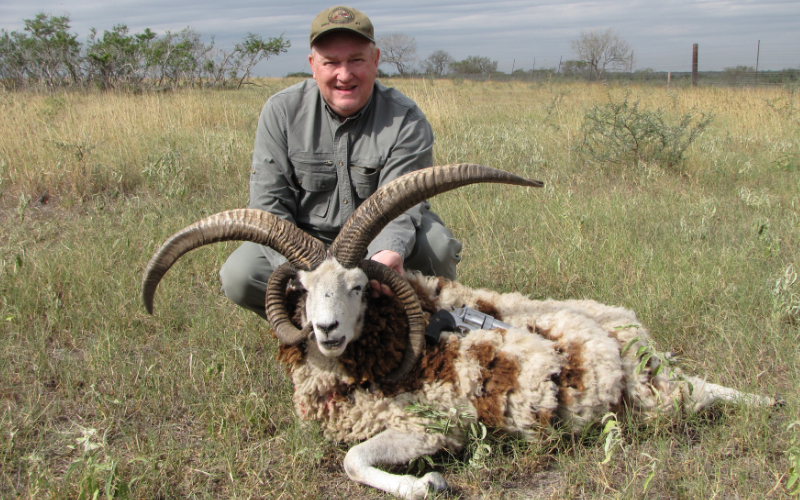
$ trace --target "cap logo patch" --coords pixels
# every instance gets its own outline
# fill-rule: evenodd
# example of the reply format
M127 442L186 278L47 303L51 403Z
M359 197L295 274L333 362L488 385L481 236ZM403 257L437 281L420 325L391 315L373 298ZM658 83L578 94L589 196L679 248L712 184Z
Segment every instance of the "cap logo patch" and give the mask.
M328 19L331 23L340 24L345 24L350 23L354 21L355 17L354 13L348 9L341 7L337 7L329 14Z

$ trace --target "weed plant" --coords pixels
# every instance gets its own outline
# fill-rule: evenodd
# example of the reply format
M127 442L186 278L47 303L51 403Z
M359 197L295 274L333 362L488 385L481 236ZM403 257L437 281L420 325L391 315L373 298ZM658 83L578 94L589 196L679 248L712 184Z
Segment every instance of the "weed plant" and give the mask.
M670 118L664 108L654 110L640 109L638 100L630 103L631 90L626 88L621 99L616 100L612 93L608 92L608 102L602 105L595 105L587 111L582 130L583 140L577 149L589 160L600 164L613 163L620 163L628 167L635 166L640 163L655 163L667 169L674 169L682 163L685 151L707 127L713 118L713 113L693 108L682 116Z
M601 425L575 436L554 430L529 444L474 428L470 452L463 457L438 455L420 466L442 472L457 498L787 498L789 478L797 478L797 431L800 364L796 273L800 266L800 173L792 160L800 149L800 123L778 103L785 90L710 88L675 91L654 87L606 88L598 84L390 81L418 102L434 126L437 163L477 162L547 182L538 190L500 185L470 186L432 199L433 206L465 246L458 279L468 285L527 294L534 298L587 298L631 308L652 331L657 349L676 352L683 370L741 390L785 397L787 405L777 409L718 407L701 415L661 417L645 422L623 414L615 422L613 435ZM316 425L299 425L291 404L292 385L275 359L276 342L263 320L230 304L221 294L217 270L236 245L229 242L204 248L184 257L158 287L155 316L146 315L138 297L141 274L152 252L173 232L212 212L246 206L250 156L258 113L267 97L292 81L264 80L264 86L229 92L190 91L161 94L0 94L0 482L1 498L388 498L384 494L348 481L340 465L348 446L324 441ZM607 168L578 152L587 117L607 107L609 92L640 116L662 116L666 127L699 110L715 116L681 151L679 167L642 157Z

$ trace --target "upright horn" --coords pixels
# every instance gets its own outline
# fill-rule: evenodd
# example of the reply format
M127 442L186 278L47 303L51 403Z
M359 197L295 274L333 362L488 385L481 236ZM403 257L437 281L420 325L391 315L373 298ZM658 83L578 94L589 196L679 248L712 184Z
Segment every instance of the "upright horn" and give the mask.
M543 182L536 180L529 180L504 171L477 164L452 164L421 169L402 176L392 182L381 187L366 200L360 206L348 219L332 245L331 251L338 261L346 268L353 268L363 259L368 246L383 228L394 219L413 206L431 197L462 186L477 183L501 183L532 187L543 187Z
M142 284L142 298L148 312L152 314L155 291L160 281L173 264L184 254L194 249L211 243L223 241L249 241L271 247L283 255L298 268L306 270L316 267L324 260L326 253L325 245L320 241L307 234L293 224L261 210L253 209L238 209L219 213L190 225L169 238L152 257L146 268Z
M422 169L405 175L381 187L359 206L349 218L332 244L331 253L347 269L360 264L369 277L388 284L403 303L409 319L409 338L402 362L387 378L387 382L392 383L402 379L413 369L424 347L424 324L418 299L405 280L392 270L380 265L375 266L369 261L362 261L369 244L388 223L413 206L438 194L466 185L485 182L503 183L531 187L543 187L543 182L536 180L530 180L490 167L473 164L453 164Z

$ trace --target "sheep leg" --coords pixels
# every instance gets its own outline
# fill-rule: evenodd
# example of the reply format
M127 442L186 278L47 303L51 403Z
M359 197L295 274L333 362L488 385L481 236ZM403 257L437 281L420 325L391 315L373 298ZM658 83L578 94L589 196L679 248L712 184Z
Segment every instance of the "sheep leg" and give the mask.
M427 454L432 454L441 449L441 444L430 434L416 434L389 429L378 434L349 450L344 460L345 470L350 478L356 481L379 489L402 498L413 499L425 498L430 491L439 492L447 489L447 483L439 473L431 472L420 478L409 475L395 475L376 469L375 464L385 464L390 465L407 463L414 459Z
M701 378L692 376L685 376L684 380L692 386L686 388L688 392L684 392L684 401L688 403L693 412L698 412L710 406L719 401L756 406L770 406L776 404L775 399L768 397L754 394L746 393L727 387L711 383Z

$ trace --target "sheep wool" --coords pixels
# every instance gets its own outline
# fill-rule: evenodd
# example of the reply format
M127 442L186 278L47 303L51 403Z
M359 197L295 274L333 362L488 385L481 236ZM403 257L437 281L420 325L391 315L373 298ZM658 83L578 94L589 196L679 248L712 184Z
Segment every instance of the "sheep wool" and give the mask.
M466 429L476 421L531 440L556 422L575 430L597 421L604 414L627 406L640 412L669 411L686 398L686 383L664 371L653 375L660 358L654 355L644 367L637 356L638 347L649 345L650 335L631 311L589 300L535 301L517 293L501 294L486 290L475 290L451 281L409 273L409 278L428 315L440 309L466 305L491 314L515 328L474 331L463 337L445 334L437 345L427 347L413 371L399 383L387 384L381 378L399 363L406 344L398 338L407 326L401 306L387 297L371 301L362 333L339 358L323 357L312 338L297 347L282 347L278 358L287 364L295 387L294 404L299 418L320 421L328 440L351 442L363 441L387 429L424 434L433 446L455 450L461 449ZM450 421L448 434L427 433L444 419Z

